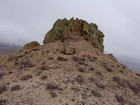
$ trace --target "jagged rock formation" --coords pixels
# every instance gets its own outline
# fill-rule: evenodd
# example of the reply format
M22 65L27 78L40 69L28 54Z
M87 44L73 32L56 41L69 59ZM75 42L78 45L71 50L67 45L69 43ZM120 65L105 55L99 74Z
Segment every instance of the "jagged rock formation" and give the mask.
M72 36L68 39L64 37L64 41L54 39L50 41L47 44L36 47L29 50L27 49L23 49L13 54L4 57L0 57L0 105L140 105L140 75L132 72L123 65L117 62L113 55L106 55L100 51L101 49L94 47L87 40L83 40L83 36L79 36L78 40ZM50 36L46 39L50 38ZM53 43L49 43L53 41Z
M69 20L68 20L64 18L65 19L58 19L54 24L52 29L45 35L44 44L56 41L57 40L59 40L64 41L68 39L77 40L81 39L81 37L86 40L90 43L96 48L97 48L102 51L104 50L103 41L104 34L99 30L97 25L92 23L89 24L89 23L83 20L76 18L74 21L74 18L72 18Z
M24 45L23 49L30 49L34 48L38 46L40 46L40 45L37 41L33 41Z

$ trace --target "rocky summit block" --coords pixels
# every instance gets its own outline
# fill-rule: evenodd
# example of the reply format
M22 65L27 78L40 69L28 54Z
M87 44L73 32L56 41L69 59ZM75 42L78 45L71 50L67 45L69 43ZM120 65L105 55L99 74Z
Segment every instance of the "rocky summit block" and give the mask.
M45 44L53 42L57 40L59 40L64 41L69 39L70 40L77 40L82 39L86 40L90 43L91 43L92 46L98 49L103 52L104 48L103 41L104 34L99 30L97 25L92 23L89 23L83 20L76 18L77 19L72 18L69 20L68 20L64 18L65 19L58 19L54 24L51 30L47 33L46 33L43 43Z
M32 42L25 44L23 48L26 49L31 49L35 47L40 46L40 44L36 41L32 41Z

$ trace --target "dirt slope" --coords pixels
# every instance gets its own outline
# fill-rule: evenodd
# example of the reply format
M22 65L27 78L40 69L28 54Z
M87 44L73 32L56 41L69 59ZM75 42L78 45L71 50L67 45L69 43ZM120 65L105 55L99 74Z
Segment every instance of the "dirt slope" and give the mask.
M0 105L140 105L140 75L134 73L129 70L123 65L114 60L110 57L104 54L100 51L96 49L90 44L86 41L82 39L78 41L68 41L62 42L58 41L37 47L30 50L20 50L19 52L0 58Z

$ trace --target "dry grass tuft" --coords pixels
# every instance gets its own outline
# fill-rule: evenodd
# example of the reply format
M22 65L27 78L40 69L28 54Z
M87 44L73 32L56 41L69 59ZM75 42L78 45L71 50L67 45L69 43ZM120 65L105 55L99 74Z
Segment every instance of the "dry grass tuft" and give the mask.
M93 96L98 97L102 97L102 95L98 92L94 90L92 90L91 93Z
M21 80L28 80L32 78L33 78L33 76L29 74L30 75L23 75L25 76L21 77Z
M0 78L1 78L6 74L4 72L0 72Z
M85 69L81 67L77 67L78 71L81 72L85 72Z
M78 84L83 84L85 82L82 76L80 75L78 75L75 79Z
M135 94L139 94L140 92L140 84L133 85L129 83L128 86Z
M20 85L16 85L12 87L11 86L11 91L19 91L21 89Z
M9 101L6 99L0 99L0 105L8 105L6 103Z
M6 85L1 85L0 88L0 94L4 93L3 92L7 91Z
M69 59L59 56L58 55L57 60L62 61L67 61Z
M59 90L59 86L55 83L51 82L53 83L50 83L46 84L46 90L52 91L55 90Z
M98 82L94 83L96 84L96 86L102 89L103 89L107 88L102 84Z
M53 60L54 58L53 57L49 57L48 60Z
M74 62L78 62L79 60L80 59L76 56L75 55L72 59Z
M20 70L21 69L26 69L34 66L33 62L29 60L25 60L27 61L23 61L21 64Z
M116 101L122 104L123 105L126 103L126 102L123 97L119 95L115 95L115 97Z

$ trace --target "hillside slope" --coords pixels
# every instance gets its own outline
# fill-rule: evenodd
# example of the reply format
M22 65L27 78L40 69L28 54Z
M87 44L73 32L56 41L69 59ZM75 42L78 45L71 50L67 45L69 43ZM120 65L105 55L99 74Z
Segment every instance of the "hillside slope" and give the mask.
M129 70L123 65L119 63L110 55L105 55L103 52L104 49L103 44L103 33L98 34L98 27L91 28L89 23L79 20L73 20L72 25L74 28L70 31L62 31L68 28L69 24L65 24L63 24L63 21L67 21L69 23L69 21L64 19L59 21L62 23L63 28L62 28L60 24L54 25L56 29L52 28L46 35L44 41L46 45L39 45L36 41L26 44L22 49L15 53L0 58L0 105L140 105L140 75L136 74ZM83 30L83 22L85 22L87 27L88 27L88 31ZM58 35L57 32L61 32ZM66 25L67 28L64 28ZM66 32L65 34L62 32ZM51 41L48 39L52 39Z
M24 50L8 56L4 57L0 59L2 61L0 65L0 103L6 103L1 105L61 105L140 105L140 77L129 70L128 70L121 64L113 60L108 56L104 54L100 51L91 46L88 42L83 40L80 40L75 42L70 41L65 43L58 41L29 50ZM75 49L75 53L69 53L71 48ZM67 49L64 52L64 48Z

